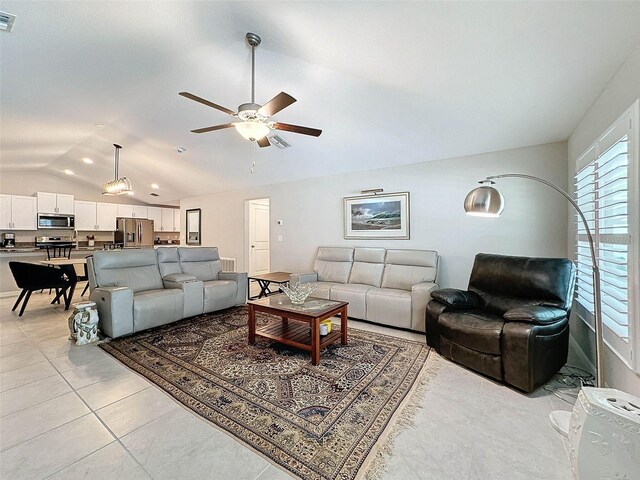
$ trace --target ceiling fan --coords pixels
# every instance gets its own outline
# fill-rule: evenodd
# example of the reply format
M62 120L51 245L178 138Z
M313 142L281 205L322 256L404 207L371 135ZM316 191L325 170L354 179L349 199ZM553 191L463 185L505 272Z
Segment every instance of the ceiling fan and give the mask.
M269 147L270 143L267 135L272 129L285 131L318 137L323 130L271 121L270 117L292 104L297 100L283 91L263 105L255 104L255 49L261 42L261 38L256 34L247 32L246 37L248 43L252 48L251 102L241 104L236 112L211 102L188 92L179 92L180 95L228 114L233 117L238 117L241 121L190 130L194 133L204 133L234 127L246 140L256 141L260 147Z

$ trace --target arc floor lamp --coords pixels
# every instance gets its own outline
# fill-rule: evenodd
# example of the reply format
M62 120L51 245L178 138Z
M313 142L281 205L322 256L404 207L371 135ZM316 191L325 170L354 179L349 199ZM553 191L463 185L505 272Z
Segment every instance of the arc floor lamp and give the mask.
M509 173L491 176L480 182L481 186L474 189L465 198L464 207L467 214L476 216L497 217L502 213L504 206L504 199L500 192L491 185L496 183L492 180L503 178L521 178L535 181L544 184L564 196L575 209L580 217L587 233L592 261L593 293L596 345L596 386L604 389L604 346L602 326L601 307L600 273L596 256L594 242L591 232L585 217L578 205L568 193L549 182L538 177L522 174Z

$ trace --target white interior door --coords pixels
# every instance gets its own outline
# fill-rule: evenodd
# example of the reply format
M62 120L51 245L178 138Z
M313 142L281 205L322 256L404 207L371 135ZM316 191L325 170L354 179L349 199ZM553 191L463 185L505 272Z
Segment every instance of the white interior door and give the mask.
M249 205L249 271L250 275L256 275L270 272L270 267L269 220L270 216L269 207L269 199L250 200Z

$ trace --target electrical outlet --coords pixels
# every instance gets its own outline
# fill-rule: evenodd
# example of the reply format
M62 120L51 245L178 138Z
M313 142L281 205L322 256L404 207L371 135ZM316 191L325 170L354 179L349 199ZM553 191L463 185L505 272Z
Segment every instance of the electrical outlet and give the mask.
M277 241L280 242L284 241L283 240L283 236L282 235L278 235L277 237Z

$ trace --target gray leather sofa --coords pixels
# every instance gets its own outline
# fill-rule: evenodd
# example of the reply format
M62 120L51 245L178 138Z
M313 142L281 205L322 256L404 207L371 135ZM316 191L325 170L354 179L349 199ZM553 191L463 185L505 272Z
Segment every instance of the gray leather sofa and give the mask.
M316 297L349 302L348 316L381 324L423 332L425 331L425 312L431 291L439 288L436 283L438 260L437 252L430 250L409 250L366 247L319 247L312 273L292 274L290 280L292 284L310 282L317 282L317 288L312 295Z
M185 318L244 304L246 299L246 273L221 272L221 263L217 248L202 247L198 248L168 247L169 248L124 250L120 251L98 251L87 260L91 300L96 302L100 319L99 327L102 332L110 337L115 338L176 321Z

